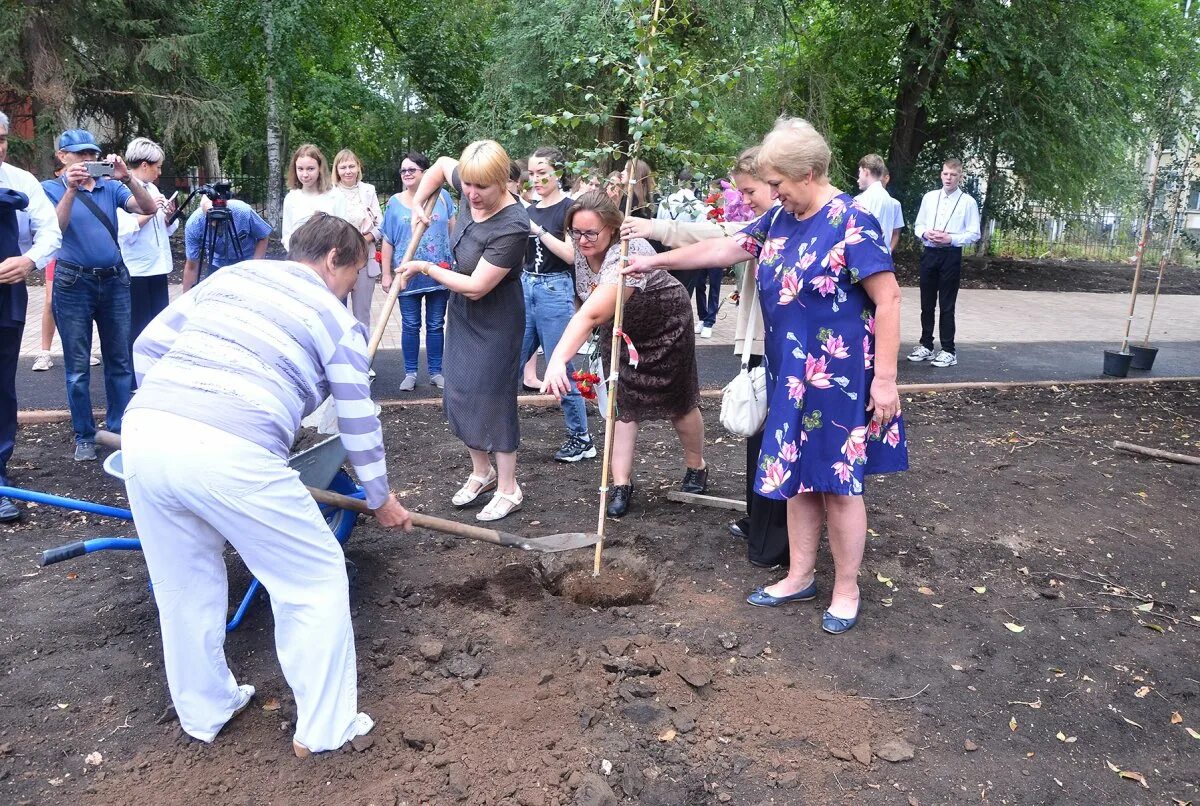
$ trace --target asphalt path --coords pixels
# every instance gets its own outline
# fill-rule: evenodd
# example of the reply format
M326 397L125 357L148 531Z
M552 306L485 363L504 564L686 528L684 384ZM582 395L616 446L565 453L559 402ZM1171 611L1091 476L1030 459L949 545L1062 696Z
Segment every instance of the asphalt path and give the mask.
M1114 344L1095 342L1025 342L1014 344L958 344L959 365L938 369L927 362L913 363L901 356L899 363L899 383L906 384L979 382L1073 381L1105 378L1102 371L1104 349L1114 349ZM33 355L21 358L17 379L18 402L20 410L57 410L66 408L65 381L61 358L56 356L54 369L42 372L32 372ZM377 376L372 387L376 401L397 401L440 397L440 391L429 384L422 352L417 389L412 392L401 392L398 387L404 376L403 357L399 350L380 350L375 361ZM1152 370L1147 372L1131 370L1128 377L1200 377L1200 342L1169 342L1157 344L1159 352ZM701 389L720 390L738 371L739 361L731 346L722 344L701 344L696 347ZM94 408L102 408L104 397L102 367L93 367L91 375L92 400Z

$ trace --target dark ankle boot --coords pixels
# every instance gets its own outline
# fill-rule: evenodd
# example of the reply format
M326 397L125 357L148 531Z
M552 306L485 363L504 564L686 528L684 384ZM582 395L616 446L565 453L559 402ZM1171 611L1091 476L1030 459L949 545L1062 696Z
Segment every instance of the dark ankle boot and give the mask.
M606 511L608 516L614 518L619 518L623 516L627 513L632 494L633 488L631 484L626 485L615 485L609 489L609 499Z
M680 488L682 492L696 494L704 494L707 489L707 466L699 469L687 468Z

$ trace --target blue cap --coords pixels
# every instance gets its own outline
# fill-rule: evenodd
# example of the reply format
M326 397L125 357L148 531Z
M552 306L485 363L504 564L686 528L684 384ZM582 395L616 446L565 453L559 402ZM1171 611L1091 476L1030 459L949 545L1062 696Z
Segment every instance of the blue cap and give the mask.
M64 131L57 140L57 148L63 151L72 152L93 151L100 154L101 150L94 137L89 131L82 129Z

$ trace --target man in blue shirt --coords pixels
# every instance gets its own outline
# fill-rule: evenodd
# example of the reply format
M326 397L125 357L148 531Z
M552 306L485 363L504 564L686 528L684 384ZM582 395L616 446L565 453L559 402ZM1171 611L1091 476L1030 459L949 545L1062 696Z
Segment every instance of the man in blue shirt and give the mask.
M222 267L250 259L262 259L265 255L272 227L245 202L233 199L226 202L225 208L231 214L230 224L236 244L225 233L217 237L215 245L204 256L206 263L206 277ZM208 215L211 208L206 197L201 207L189 216L185 229L185 259L182 287L185 292L198 282L199 265L205 240Z
M107 403L106 422L108 430L119 433L125 408L130 399L133 375L129 341L130 315L129 275L122 261L117 236L117 209L136 214L155 213L156 203L140 182L131 182L131 174L120 155L108 155L112 179L91 175L88 164L100 160L101 150L91 132L81 129L65 131L58 139L56 156L65 167L59 178L43 181L42 186L55 207L62 237L51 294L53 313L64 351L67 396L75 438L75 461L95 460L95 424L90 397L90 364L93 321L100 336Z

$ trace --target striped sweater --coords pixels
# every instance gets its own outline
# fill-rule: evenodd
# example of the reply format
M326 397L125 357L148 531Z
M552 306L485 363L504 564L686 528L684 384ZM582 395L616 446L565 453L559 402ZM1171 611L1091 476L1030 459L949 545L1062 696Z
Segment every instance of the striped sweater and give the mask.
M342 441L372 509L384 505L389 494L381 427L369 392L366 332L314 271L296 262L253 260L225 268L170 305L147 326L133 346L134 368L139 388L128 408L162 410L202 422L251 441L286 459L302 418L313 412L328 395L333 397Z

